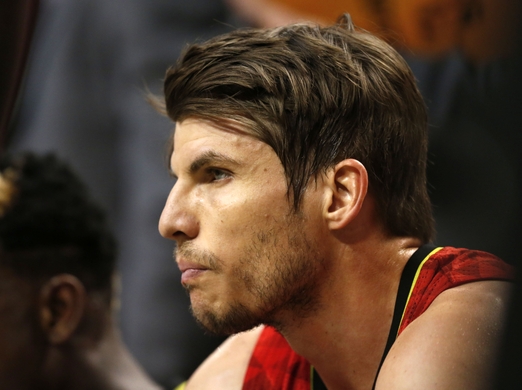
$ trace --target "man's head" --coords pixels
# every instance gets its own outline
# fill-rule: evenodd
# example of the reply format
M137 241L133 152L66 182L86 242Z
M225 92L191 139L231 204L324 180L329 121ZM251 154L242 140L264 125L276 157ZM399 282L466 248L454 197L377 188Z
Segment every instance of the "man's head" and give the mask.
M431 210L426 188L426 112L410 71L399 55L386 44L370 35L354 31L346 19L339 26L324 28L302 24L269 30L239 30L188 48L176 66L168 70L165 84L166 112L176 123L169 165L177 180L169 196L159 223L161 234L177 242L176 260L182 273L182 283L189 290L193 314L207 329L219 333L235 333L265 322L282 328L290 321L299 321L321 309L320 293L327 288L340 253L346 253L347 246L394 237L412 237L419 242L429 241L433 233Z
M90 199L86 188L68 167L51 155L39 157L32 154L23 154L13 158L5 157L0 162L0 314L1 318L0 345L0 387L14 389L45 387L50 361L50 347L64 346L74 335L83 334L86 329L96 338L102 324L91 324L84 314L89 310L105 311L109 309L111 297L111 281L115 265L115 240L107 228L104 214Z
M206 119L218 124L230 119L242 125L243 129L272 148L280 159L286 175L290 197L296 210L310 181L340 161L349 158L358 160L366 167L369 177L369 192L376 198L382 222L390 235L416 237L427 243L433 237L433 224L426 186L427 117L425 107L410 69L397 52L385 43L369 34L356 31L345 16L338 25L325 28L302 24L268 30L238 30L203 43L190 46L176 65L167 71L165 83L166 111L173 121L182 122L188 118Z

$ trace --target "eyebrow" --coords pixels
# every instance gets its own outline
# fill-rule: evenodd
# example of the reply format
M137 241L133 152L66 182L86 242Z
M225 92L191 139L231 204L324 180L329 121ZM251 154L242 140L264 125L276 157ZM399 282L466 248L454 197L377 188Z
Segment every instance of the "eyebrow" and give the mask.
M203 167L212 164L216 164L216 163L220 164L224 163L229 165L237 166L241 164L236 160L230 157L220 153L213 151L206 151L196 158L190 165L188 169L188 174L194 174Z

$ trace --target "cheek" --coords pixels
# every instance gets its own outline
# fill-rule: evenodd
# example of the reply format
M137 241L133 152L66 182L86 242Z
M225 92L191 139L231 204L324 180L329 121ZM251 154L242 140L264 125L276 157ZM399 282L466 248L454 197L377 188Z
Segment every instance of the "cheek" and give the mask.
M28 315L21 312L18 306L7 312L4 310L0 310L0 388L31 388L31 383L38 383L39 378L38 374L43 364L45 352L45 343L40 334L35 323L35 319Z
M265 224L270 221L288 214L289 210L289 206L286 196L286 191L269 191L262 188L253 190L243 189L235 191L224 192L218 196L209 196L204 200L200 200L195 203L202 214L210 223L225 227L228 229L237 229L242 230L246 227Z

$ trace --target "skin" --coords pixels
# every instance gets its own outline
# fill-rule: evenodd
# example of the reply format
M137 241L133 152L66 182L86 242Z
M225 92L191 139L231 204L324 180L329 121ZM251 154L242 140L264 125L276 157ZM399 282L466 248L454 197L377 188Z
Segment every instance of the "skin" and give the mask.
M505 313L507 309L506 301L512 287L507 283L492 281L484 281L463 285L446 291L437 298L426 312L406 328L392 348L380 374L377 389L417 389L421 388L436 389L491 389L499 337L502 333Z
M287 190L281 165L271 147L251 137L231 131L225 132L205 123L189 120L178 126L175 136L171 167L177 181L171 192L160 222L160 231L166 236L176 237L177 245L176 260L182 272L182 283L190 293L192 310L196 318L212 332L229 334L249 329L263 321L275 324L281 323L285 312L308 314L315 309L315 280L322 277L323 266L316 256L318 245L311 234L314 228L311 220L293 214L287 200ZM271 179L279 176L277 182Z
M394 237L387 233L379 219L372 194L368 192L368 178L365 166L353 159L343 160L308 185L299 214L293 217L286 193L286 181L280 161L271 148L234 126L223 127L192 118L176 124L171 169L177 180L166 203L159 225L161 235L175 241L178 247L176 260L182 272L182 282L189 290L193 313L205 325L209 325L208 314L226 320L220 331L239 332L267 322L277 327L296 352L307 359L317 370L329 389L371 389L389 331L398 284L404 265L421 243L413 237ZM380 373L377 389L483 389L489 377L495 349L501 330L501 320L508 294L507 284L500 282L479 282L447 291L439 296L425 314L413 323L396 342ZM240 389L250 357L262 327L234 335L201 365L188 382L187 389ZM293 269L295 262L305 264L313 276L286 280L288 295L280 296L281 288L276 281L281 270ZM244 308L246 321L228 321L231 309L239 304ZM290 298L295 291L302 291L302 299L297 305ZM275 232L274 237L263 241L259 237L271 236L267 232ZM290 237L302 237L294 242Z
M43 332L39 332L37 318L32 305L33 292L30 285L7 268L0 266L0 324L0 388L12 389L12 390L37 388L39 377L38 367L42 365L45 353Z

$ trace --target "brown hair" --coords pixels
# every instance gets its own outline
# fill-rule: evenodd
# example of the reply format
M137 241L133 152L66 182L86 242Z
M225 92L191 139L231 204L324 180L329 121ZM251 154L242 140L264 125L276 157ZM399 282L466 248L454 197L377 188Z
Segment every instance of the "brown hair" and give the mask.
M288 182L289 193L297 210L310 179L346 158L358 159L366 168L369 175L369 190L376 198L381 219L392 235L419 237L424 243L431 240L434 232L431 206L426 188L427 122L426 109L410 69L400 55L386 43L366 32L355 30L348 15L344 15L336 25L324 28L309 24L298 24L272 29L240 29L199 44L188 46L176 65L167 70L164 87L166 112L173 121L180 122L189 117L205 119L218 123L226 119L237 121L254 136L272 147L282 162Z

